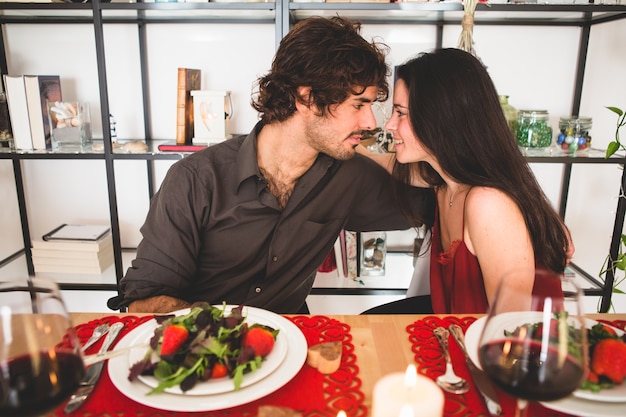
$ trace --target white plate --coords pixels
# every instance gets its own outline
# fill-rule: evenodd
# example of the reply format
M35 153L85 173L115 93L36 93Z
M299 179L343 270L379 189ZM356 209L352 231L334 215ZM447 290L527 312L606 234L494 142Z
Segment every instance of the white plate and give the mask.
M260 368L254 372L245 374L240 388L249 386L259 381L274 372L286 357L288 346L286 337L279 330L274 347L264 360ZM166 392L182 395L210 395L228 392L234 389L233 380L229 377L197 383L191 390L184 392L178 386L166 389ZM256 323L266 325L278 330L280 324L276 319L276 315L265 310L252 309L245 307L243 315L247 315L246 322L251 325ZM139 345L148 343L158 325L154 319L139 326L127 335L129 345ZM147 349L133 349L129 355L129 368L144 358ZM155 377L140 375L139 380L152 388L158 387L159 382ZM177 316L188 314L190 309L174 312ZM227 306L224 314L229 314L233 306Z
M618 416L623 417L624 413L621 405L617 411L618 406L610 403L626 402L626 384L622 384L614 389L605 389L597 393L586 390L577 390L570 396L564 399L550 402L541 402L544 406L558 411L570 413L575 415L586 416L609 417ZM471 324L466 331L465 340L468 353L473 362L480 368L480 363L478 357L478 348L479 340L487 317L481 317ZM598 322L590 319L586 319L587 327L591 327ZM614 328L619 335L625 333L619 329Z
M108 371L113 385L124 395L138 403L159 409L170 411L210 411L228 408L248 403L274 392L291 380L300 370L305 361L307 352L307 342L299 328L289 320L283 317L267 311L252 307L246 307L249 317L255 319L260 316L271 318L271 322L275 324L275 328L280 330L279 335L283 335L289 346L285 357L281 364L272 373L256 383L236 391L210 395L181 395L164 392L159 394L149 395L150 387L139 381L129 382L128 377L129 365L129 354L125 353L108 361ZM131 346L133 330L116 345L115 350L127 348Z

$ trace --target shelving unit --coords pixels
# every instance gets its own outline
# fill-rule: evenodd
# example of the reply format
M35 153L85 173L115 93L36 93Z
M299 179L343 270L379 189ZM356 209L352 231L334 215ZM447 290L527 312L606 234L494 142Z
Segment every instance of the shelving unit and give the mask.
M105 163L108 200L115 259L113 271L116 283L123 276L123 250L120 241L120 230L114 161L127 160L145 161L150 197L155 191L152 172L154 161L181 159L185 154L163 153L157 151L158 141L153 139L151 128L150 87L144 74L148 73L146 27L151 24L202 23L220 24L227 23L244 24L261 23L274 25L276 47L294 23L312 15L330 16L339 14L370 24L434 25L436 29L436 45L441 47L444 25L459 25L463 16L462 4L454 2L420 3L322 3L290 2L282 0L262 3L103 3L99 0L89 3L0 3L0 25L39 24L91 24L94 30L104 151L97 154L87 149L79 153L22 152L0 153L0 159L11 160L16 187L24 248L0 261L0 268L24 255L29 275L34 273L30 250L31 240L22 168L22 160L99 160ZM113 151L109 133L109 102L104 27L117 24L137 25L142 83L143 121L148 151L144 153L118 153ZM475 25L579 27L580 31L577 65L571 114L579 114L590 32L593 25L626 19L626 5L522 4L478 4L475 15ZM592 151L588 155L573 157L561 155L529 156L529 163L562 163L565 168L561 186L559 214L565 215L573 164L624 164L626 159L622 156L605 159L602 151ZM575 270L593 286L585 290L586 294L600 296L602 300L601 311L608 311L614 279L614 271L608 271L603 283L574 265ZM619 198L610 247L611 257L617 256L626 208L625 200ZM101 283L62 282L61 287L66 289L116 290L116 284L105 280ZM334 291L338 293L371 293L372 288L321 288L313 291L322 294ZM0 34L0 72L8 73L6 44L3 30ZM620 189L626 189L626 177L622 175ZM390 291L388 287L379 291Z

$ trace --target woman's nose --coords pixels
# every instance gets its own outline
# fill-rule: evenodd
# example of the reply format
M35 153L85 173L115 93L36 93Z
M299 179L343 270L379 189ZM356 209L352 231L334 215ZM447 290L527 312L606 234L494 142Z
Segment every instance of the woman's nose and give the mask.
M387 121L385 124L385 130L389 131L396 130L396 121L394 116L392 115Z

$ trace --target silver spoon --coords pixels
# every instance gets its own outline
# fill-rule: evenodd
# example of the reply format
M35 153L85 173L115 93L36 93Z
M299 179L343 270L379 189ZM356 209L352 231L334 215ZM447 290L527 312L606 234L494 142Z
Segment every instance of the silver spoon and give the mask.
M88 341L81 348L81 352L85 352L87 348L88 348L95 343L103 336L109 331L110 325L108 324L103 324L96 327Z
M433 331L439 343L443 350L446 362L446 369L445 373L437 378L436 383L444 390L451 393L460 394L467 392L469 389L469 383L464 379L455 374L453 368L448 348L449 332L448 330L442 327L438 327Z

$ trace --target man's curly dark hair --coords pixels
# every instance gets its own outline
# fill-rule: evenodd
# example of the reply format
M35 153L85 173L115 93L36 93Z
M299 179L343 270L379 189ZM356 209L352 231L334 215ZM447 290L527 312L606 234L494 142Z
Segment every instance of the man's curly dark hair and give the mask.
M320 17L311 17L300 22L294 26L281 42L269 72L258 80L258 91L252 101L252 106L259 112L264 123L280 122L289 118L295 111L295 100L317 107L321 116L329 115L332 106L343 102L352 94L361 94L367 87L377 86L377 101L385 101L390 93L387 78L390 72L385 60L388 48L385 44L376 42L369 43L360 34L361 24L341 17L324 18ZM310 87L311 91L307 102L297 94L300 86Z

